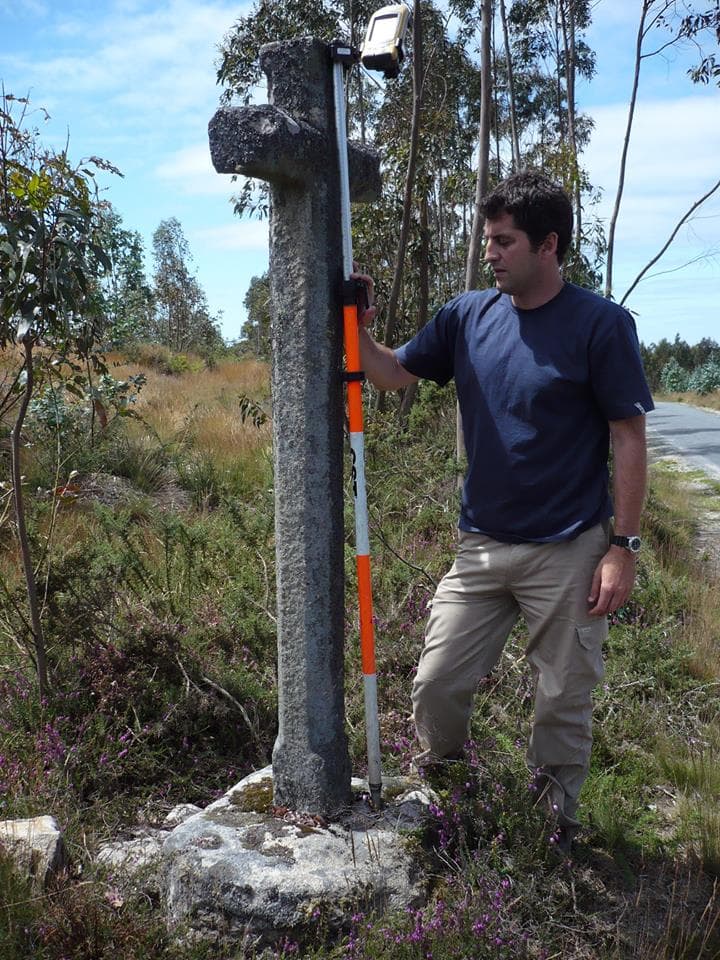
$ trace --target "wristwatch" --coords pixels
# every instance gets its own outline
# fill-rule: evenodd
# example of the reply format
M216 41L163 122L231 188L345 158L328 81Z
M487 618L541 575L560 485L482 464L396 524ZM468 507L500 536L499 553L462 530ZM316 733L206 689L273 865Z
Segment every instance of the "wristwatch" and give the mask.
M624 548L631 552L634 555L639 553L641 548L641 538L638 536L613 536L610 541L612 545L616 545Z

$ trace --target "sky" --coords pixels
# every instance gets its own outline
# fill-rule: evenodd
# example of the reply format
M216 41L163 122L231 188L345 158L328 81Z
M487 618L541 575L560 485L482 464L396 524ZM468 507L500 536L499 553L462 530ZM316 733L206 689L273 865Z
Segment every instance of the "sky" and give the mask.
M197 276L207 295L211 314L222 316L222 333L229 341L238 338L245 316L243 301L252 277L267 270L267 223L237 218L232 212L230 178L214 173L209 156L207 125L218 105L220 90L215 81L219 44L238 18L251 10L251 3L217 0L0 0L0 78L6 92L31 98L44 142L60 150L68 140L73 160L94 155L107 159L122 171L123 177L101 176L101 184L129 230L140 231L149 257L153 232L163 218L178 217L189 243ZM687 49L644 60L616 243L614 296L619 300L643 267L659 251L681 217L720 177L720 90L693 84L685 73L695 51ZM640 338L647 344L679 335L692 344L706 336L720 341L720 189L680 230L672 247L625 303L635 316ZM578 108L594 117L595 129L582 161L592 184L600 190L600 202L588 212L607 224L614 200L632 77L634 48L640 0L596 0L588 43L598 56L596 77L577 86Z

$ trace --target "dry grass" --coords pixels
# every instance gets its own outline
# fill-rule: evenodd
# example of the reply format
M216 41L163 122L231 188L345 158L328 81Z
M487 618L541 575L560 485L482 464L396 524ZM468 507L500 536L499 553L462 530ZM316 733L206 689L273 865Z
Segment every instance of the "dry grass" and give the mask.
M218 363L214 368L168 376L141 363L130 363L120 354L111 353L107 357L110 375L119 381L142 372L147 380L133 408L141 420L126 422L125 436L137 455L143 445L156 450L162 446L186 451L192 464L209 459L221 471L246 471L249 464L258 459L258 454L269 453L271 442L269 412L267 365L260 362L229 360ZM42 536L56 548L67 549L91 535L91 518L77 503L56 501L40 522ZM0 549L0 577L10 589L21 582L22 574L14 540L8 490L0 491L0 546L13 544L13 549ZM268 421L259 427L249 418L243 422L239 399L244 396L249 397L267 411ZM0 388L4 372L13 368L18 356L16 350L9 349L0 353ZM32 450L26 450L25 457L32 457ZM38 570L42 579L42 562Z
M689 603L683 626L683 640L693 653L690 666L696 676L709 680L720 678L720 564L717 557L709 557L707 550L700 545L709 537L698 537L698 528L708 524L707 535L714 541L720 532L715 513L707 508L716 506L717 494L713 484L694 473L681 472L664 464L654 464L651 469L653 499L660 508L656 512L650 500L647 519L658 519L666 524L667 545L663 549L665 561L682 576L687 576L688 582L687 592Z
M655 398L662 401L680 402L699 407L703 407L715 410L720 410L720 391L716 390L709 394L701 395L691 391L674 393L666 393L658 392L654 394Z
M720 678L720 584L717 580L708 583L693 579L689 587L690 606L688 612L688 617L684 632L686 641L693 652L691 667L695 675L707 679Z
M259 402L269 413L267 365L256 361L225 361L210 369L171 376L111 357L111 373L119 380L142 371L148 379L140 394L135 410L152 429L162 443L190 442L196 450L212 454L217 465L222 468L238 457L244 458L267 446L270 441L269 423L258 428L251 421L243 422L239 408L239 397L247 396Z

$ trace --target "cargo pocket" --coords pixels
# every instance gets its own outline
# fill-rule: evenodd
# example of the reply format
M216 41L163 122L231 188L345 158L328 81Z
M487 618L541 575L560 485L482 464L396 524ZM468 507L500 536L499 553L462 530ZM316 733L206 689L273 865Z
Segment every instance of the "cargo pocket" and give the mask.
M583 675L588 683L593 686L604 677L604 664L602 654L602 647L608 632L607 622L605 618L600 619L584 624L576 624L575 629L578 646L579 674Z

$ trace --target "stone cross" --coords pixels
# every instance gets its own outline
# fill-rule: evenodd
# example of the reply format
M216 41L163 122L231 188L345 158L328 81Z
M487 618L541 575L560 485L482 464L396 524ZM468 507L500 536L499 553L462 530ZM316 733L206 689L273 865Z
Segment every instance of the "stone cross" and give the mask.
M344 596L342 315L340 292L343 271L338 157L335 137L332 68L328 46L315 38L267 44L260 51L260 65L267 76L270 105L220 108L208 124L212 162L219 173L239 173L270 182L270 270L272 301L272 373L276 555L277 562L279 730L272 757L275 805L331 816L350 800L350 764L344 724ZM353 143L348 153L352 199L373 200L380 192L379 158L374 150Z

